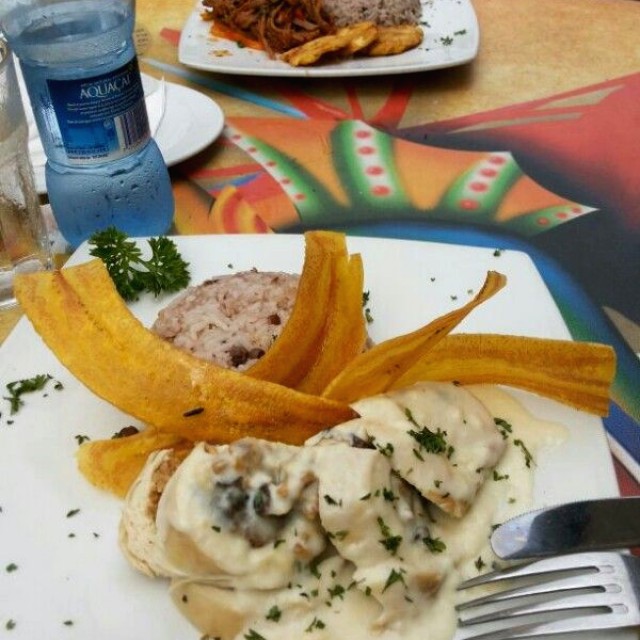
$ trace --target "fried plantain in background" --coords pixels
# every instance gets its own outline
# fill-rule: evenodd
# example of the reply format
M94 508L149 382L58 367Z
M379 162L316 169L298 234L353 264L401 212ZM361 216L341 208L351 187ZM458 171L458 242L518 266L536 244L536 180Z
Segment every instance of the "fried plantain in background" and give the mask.
M416 47L422 42L423 32L421 28L413 25L404 25L389 27L380 27L371 22L361 22L338 30L335 34L320 37L285 52L279 58L293 66L309 66L326 61L329 57L332 61L346 59L359 55L364 56L376 56L396 55Z

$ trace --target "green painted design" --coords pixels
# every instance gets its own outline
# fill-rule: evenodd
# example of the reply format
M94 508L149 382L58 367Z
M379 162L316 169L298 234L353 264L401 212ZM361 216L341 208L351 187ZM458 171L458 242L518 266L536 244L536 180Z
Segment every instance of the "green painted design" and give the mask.
M297 161L268 144L254 137L245 137L245 140L255 147L262 155L266 162L261 162L272 175L276 172L280 178L274 177L279 181L281 186L287 193L298 210L302 220L308 222L312 219L321 217L324 210L341 206L330 193L325 186L302 165ZM266 163L271 161L275 164L276 171ZM282 179L288 181L283 184ZM300 194L297 198L295 194Z
M579 205L569 202L565 205L546 208L522 214L516 217L502 222L504 226L516 232L520 235L527 237L531 237L543 233L580 217L588 214L589 210ZM575 207L579 207L581 212L577 214L570 210Z
M485 222L489 219L493 218L505 196L513 186L524 174L512 157L505 155L489 154L487 158L477 163L455 180L446 192L438 206L439 211L446 213L448 218L452 220L464 220L471 223ZM496 176L489 178L483 177L481 173L482 169L492 169L496 171ZM497 157L504 158L504 164L498 165L491 165L490 157ZM481 183L486 186L484 191L476 190L472 187L476 183Z
M365 206L369 217L376 217L376 212L380 213L390 210L414 208L406 194L395 163L394 141L392 137L358 121L343 121L337 125L331 134L331 145L335 168L351 203L358 207ZM374 150L370 156L363 155L358 149L357 139ZM368 164L376 172L368 176L366 171L368 157L373 161ZM358 132L362 132L366 137L358 138Z

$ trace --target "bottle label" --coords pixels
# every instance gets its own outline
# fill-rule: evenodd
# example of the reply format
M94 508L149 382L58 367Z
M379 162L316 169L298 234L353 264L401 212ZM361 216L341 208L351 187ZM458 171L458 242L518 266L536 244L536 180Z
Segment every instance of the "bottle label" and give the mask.
M119 68L102 75L90 78L67 80L47 80L48 88L66 154L70 163L78 165L90 165L124 157L134 152L146 143L151 137L142 84L136 57Z

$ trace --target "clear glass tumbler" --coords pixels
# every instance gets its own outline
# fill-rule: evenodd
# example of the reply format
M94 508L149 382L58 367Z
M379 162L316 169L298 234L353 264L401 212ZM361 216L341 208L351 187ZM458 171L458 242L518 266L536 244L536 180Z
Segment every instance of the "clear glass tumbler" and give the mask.
M21 98L12 55L8 46L0 37L0 309L15 304L13 281L16 273L48 269L51 265L50 245L45 223L41 212L28 150L28 127Z

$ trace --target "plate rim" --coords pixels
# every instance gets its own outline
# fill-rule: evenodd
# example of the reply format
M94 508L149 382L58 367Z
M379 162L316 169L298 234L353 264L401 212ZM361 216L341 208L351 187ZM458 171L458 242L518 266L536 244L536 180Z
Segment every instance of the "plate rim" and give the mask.
M72 543L65 543L66 538L54 538L54 544L60 545L73 544L71 548L77 563L69 567L63 564L55 565L56 557L51 562L57 567L63 577L69 575L71 589L77 584L77 578L85 573L79 569L84 557L76 549L91 549L91 553L102 553L106 559L112 561L105 574L98 572L99 577L118 580L110 584L111 589L116 589L123 580L131 590L128 594L136 593L139 597L135 602L135 609L158 603L157 597L164 603L162 618L167 630L167 637L179 637L177 632L172 636L171 631L190 629L187 622L170 606L165 584L160 581L151 584L147 579L132 572L115 547L116 537L115 526L117 522L115 515L121 503L115 500L111 501L109 496L96 500L93 487L85 486L82 479L76 476L70 460L65 460L63 469L65 476L60 478L60 482L64 482L66 478L73 478L74 486L73 497L64 497L64 507L82 507L82 512L72 526L79 534L77 539ZM221 264L234 255L234 251L238 245L250 239L253 249L256 242L275 245L296 247L296 253L302 256L303 248L301 238L303 234L284 234L251 234L221 235L211 234L195 236L172 236L202 255L207 267L214 261ZM381 255L385 250L384 245L391 244L401 249L403 245L413 245L418 249L433 247L445 247L461 252L454 258L466 260L465 251L471 257L476 257L470 252L481 252L492 253L492 250L479 246L410 239L369 237L361 236L347 236L347 242L354 242L351 251L362 251L366 260L365 249L359 247L379 245L381 249L376 249L376 255ZM17 371L23 371L21 362L9 362L9 352L14 353L16 349L25 349L23 338L29 336L38 340L38 336L30 326L27 318L23 317L0 349L0 372L3 376L13 375L15 366ZM261 268L266 268L272 262L274 266L286 261L278 256L282 253L276 253L273 249L263 255L255 254L234 257L233 271L240 270L245 263L258 261ZM56 615L78 617L76 628L78 634L84 633L87 628L83 623L91 622L93 626L94 618L97 614L91 609L87 608L87 602L81 600L78 604L78 610ZM597 470L600 477L605 479L605 483L598 486L599 495L614 495L617 485L611 462L607 469L601 468ZM514 270L519 264L531 270L542 283L546 287L541 275L535 264L527 252L510 248L500 259L509 254L517 255L517 262L514 260ZM75 448L75 443L62 433L57 433L47 427L50 436L60 446L56 446L57 456L61 449L70 454ZM590 436L587 448L596 454L599 461L605 459L606 451L599 446L595 450L595 417L585 425L589 430ZM109 635L110 628L93 627L90 631L97 638L120 637L124 640L132 639L139 637L136 626L133 630L137 635ZM89 257L87 243L83 243L66 264L70 265L84 261ZM22 570L14 576L19 579L27 579L29 574L26 560L19 559L15 549L7 548L11 559L18 558ZM35 625L34 620L20 621L16 638L30 638L28 624ZM12 430L1 431L0 436L18 432L24 437L34 437L24 425L16 424ZM66 535L68 521L64 516L64 512L59 512L61 522L53 523L55 532ZM40 413L49 412L44 400L38 408L29 403L28 409L33 417L38 417ZM70 629L60 627L60 630L50 629L50 638L62 639L68 637ZM108 522L100 521L99 527L93 519L94 515L99 512L103 518L106 512L102 510L107 501L111 504L107 510ZM11 509L13 502L8 495L2 496L5 507L5 516L13 515ZM13 586L17 584L12 580L0 585L0 595L3 588L11 589L12 593L19 593L19 589ZM600 426L597 432L601 443L604 437L604 429L600 420ZM127 619L127 610L122 609L119 616L109 616L113 618ZM100 539L91 540L91 531L100 531ZM627 634L623 632L619 637L625 640L631 640L631 633ZM605 640L606 635L598 635L595 639L590 635L588 640ZM137 317L136 305L143 305L145 300L130 306ZM555 413L554 405L545 403L545 408ZM158 302L163 306L168 303L168 298ZM91 399L91 407L96 408L96 399ZM478 275L484 271L481 265L477 267ZM587 485L593 490L594 483L592 479ZM66 432L67 436L74 434L74 430ZM557 306L548 293L556 311ZM35 463L40 459L31 457ZM51 535L47 529L47 540ZM13 532L9 540L14 541ZM442 293L450 293L446 288ZM5 351L6 345L11 348ZM36 590L42 587L35 585ZM114 408L110 407L110 415ZM147 629L150 633L152 625ZM51 372L57 374L57 369ZM115 529L110 529L112 523ZM40 619L35 621L40 625ZM109 530L104 529L108 524ZM153 610L149 615L154 616ZM98 410L96 416L101 415ZM93 546L106 544L107 546ZM557 482L555 477L554 488ZM79 383L74 387L79 388ZM578 414L578 418L584 414ZM98 425L101 429L104 425ZM42 593L38 597L44 597ZM571 412L567 409L566 414Z
M191 37L206 35L207 23L200 18L199 8L201 2L197 3L185 22L181 31L178 50L178 59L180 63L197 70L213 72L231 75L294 78L318 78L363 77L416 73L458 66L471 62L478 55L480 40L480 29L477 15L472 0L456 0L458 6L464 6L468 14L469 23L465 25L465 29L471 29L471 45L454 49L459 55L448 58L444 57L438 62L418 62L396 65L383 64L391 57L366 60L371 63L361 67L345 67L337 64L315 67L293 67L282 62L282 67L251 67L242 65L225 64L226 57L212 58L211 62L203 62L201 57L191 55L188 41ZM422 7L433 3L432 0L422 0ZM231 41L227 41L232 46L237 46ZM404 54L393 57L397 60ZM256 54L265 54L257 51Z

